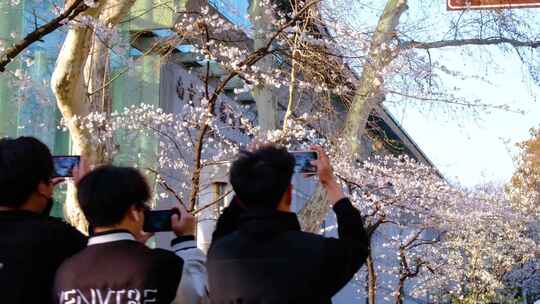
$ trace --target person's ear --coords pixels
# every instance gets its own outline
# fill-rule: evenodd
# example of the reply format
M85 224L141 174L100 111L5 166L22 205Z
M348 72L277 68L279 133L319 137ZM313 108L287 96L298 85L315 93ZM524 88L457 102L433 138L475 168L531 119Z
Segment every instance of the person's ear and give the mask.
M292 203L292 198L293 186L291 183L288 188L286 193L287 197L287 201L286 199L288 205L290 206Z
M37 187L37 191L40 195L48 198L52 196L53 189L53 185L52 182L44 182L42 181L38 183Z
M129 212L128 213L131 219L136 222L140 222L144 219L143 218L142 210L135 205L133 205L129 208Z

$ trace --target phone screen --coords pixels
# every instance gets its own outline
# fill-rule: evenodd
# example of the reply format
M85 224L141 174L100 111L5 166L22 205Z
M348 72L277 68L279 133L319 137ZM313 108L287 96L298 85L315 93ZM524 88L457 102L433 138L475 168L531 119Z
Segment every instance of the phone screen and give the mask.
M55 172L54 177L72 177L73 175L73 168L78 165L79 165L80 161L80 156L53 156L53 160L54 168Z
M171 210L149 210L145 211L145 216L143 228L144 232L155 232L170 231L172 230L171 223L171 218L174 213L179 214L178 210L173 209Z
M318 158L317 152L309 151L292 151L294 152L290 152L295 158L295 165L294 172L299 173L309 173L313 174L317 172L317 168L316 166L311 164L311 161L317 160Z

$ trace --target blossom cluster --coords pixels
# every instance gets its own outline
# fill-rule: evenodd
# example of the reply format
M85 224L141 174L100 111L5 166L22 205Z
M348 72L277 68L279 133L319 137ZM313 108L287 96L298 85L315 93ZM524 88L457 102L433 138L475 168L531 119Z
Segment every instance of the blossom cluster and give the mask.
M438 290L442 293L464 296L471 290L462 288L464 280L470 283L469 288L483 288L493 294L509 284L508 279L515 275L514 268L533 260L539 244L525 234L529 223L523 211L510 204L506 195L499 187L491 186L472 190L458 187L445 181L433 167L419 163L409 156L376 155L360 163L352 162L338 142L332 142L316 131L316 121L307 116L289 121L287 129L263 132L243 116L239 108L235 106L220 107L227 116L209 114L205 102L186 104L179 113L168 113L152 105L133 106L113 114L94 113L76 120L81 128L90 132L92 140L99 144L114 137L119 148L115 153L120 157L127 154L135 157L130 160L134 165L151 167L158 181L167 181L184 200L192 188L190 182L193 172L198 132L203 124L210 128L202 143L202 168L216 173L222 165L227 168L236 153L255 138L259 141L277 142L291 149L305 149L313 143L321 145L329 154L340 182L348 188L351 199L366 217L367 225L395 226L393 229L377 228L371 246L386 248L384 254L375 258L378 272L398 279L404 272L402 260L407 261L408 269L419 268L415 279L409 283L415 295L424 295L428 291ZM141 138L151 138L149 147L153 155L143 155L149 151L131 152ZM161 189L156 195L160 198L171 197L171 192ZM393 290L397 281L390 279L387 286ZM387 263L394 254L396 263ZM209 181L201 181L202 186Z

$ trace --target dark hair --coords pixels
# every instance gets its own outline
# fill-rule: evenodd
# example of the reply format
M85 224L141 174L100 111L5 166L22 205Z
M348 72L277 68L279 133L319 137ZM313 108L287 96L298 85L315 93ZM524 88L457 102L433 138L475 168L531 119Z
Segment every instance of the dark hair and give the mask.
M91 226L96 227L110 226L121 222L130 207L134 205L143 208L150 197L150 189L143 175L136 169L127 167L103 166L92 171L83 177L77 184L77 194L78 202L86 218Z
M17 208L23 205L36 190L40 182L49 183L54 171L52 156L47 146L36 138L30 137L20 137L16 139L8 138L0 139L0 205L8 207L13 207Z
M273 146L267 146L253 152L241 151L239 157L234 161L230 170L230 181L235 192L241 202L247 207L255 207L276 208L281 198L290 185L295 164L295 159L285 148Z

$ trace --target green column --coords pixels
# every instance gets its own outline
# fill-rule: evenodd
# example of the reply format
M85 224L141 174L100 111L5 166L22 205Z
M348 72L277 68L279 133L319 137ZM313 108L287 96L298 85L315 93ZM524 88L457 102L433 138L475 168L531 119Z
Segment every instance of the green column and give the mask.
M175 20L177 16L175 12L184 9L188 0L137 0L130 11L130 23L129 27L131 31L163 29L171 28L174 24Z
M0 137L17 135L17 121L19 109L19 105L15 98L16 88L10 87L10 82L13 76L9 75L9 71L13 72L20 67L20 61L16 59L8 65L8 69L4 72L0 74ZM15 40L20 38L22 31L23 20L22 16L23 8L23 3L13 6L10 5L9 1L0 1L0 38L4 43L3 47L6 48L13 44ZM16 38L11 37L12 32L16 34Z
M113 110L121 112L124 108L144 103L159 106L159 95L160 69L161 61L159 55L148 55L136 59L136 64L129 73L125 73L116 80L113 85ZM158 146L158 142L156 138L153 134L145 134L141 131L135 135L131 132L127 132L120 130L115 135L116 142L120 144L120 153L114 158L114 163L122 165L126 165L137 166L143 168L153 165L156 160Z
M0 77L0 137L10 136L11 137L16 136L17 130L18 103L14 100L9 83L9 78L5 74L1 74Z

